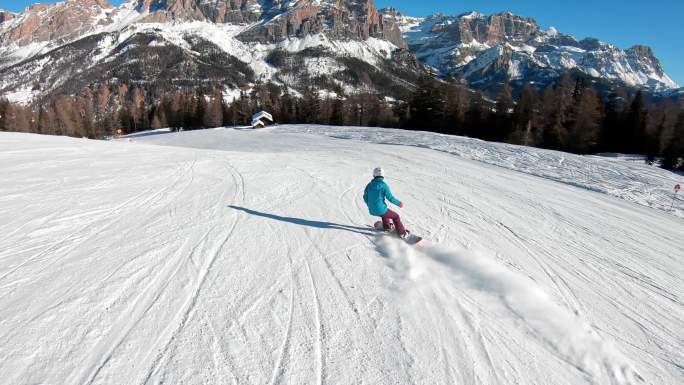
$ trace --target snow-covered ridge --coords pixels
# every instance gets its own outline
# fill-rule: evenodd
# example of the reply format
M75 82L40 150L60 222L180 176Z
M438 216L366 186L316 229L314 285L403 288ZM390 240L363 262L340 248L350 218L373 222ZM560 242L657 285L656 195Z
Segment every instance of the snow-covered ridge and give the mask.
M562 34L553 27L545 31L538 27L534 20L520 17L507 12L488 16L474 11L457 16L438 14L422 19L419 23L405 21L405 17L394 17L402 27L407 42L420 59L443 74L464 75L471 83L480 81L484 77L509 78L513 80L527 78L534 72L545 73L552 78L565 70L576 69L589 75L655 91L661 91L677 88L677 84L664 72L659 61L648 47L636 46L626 50L592 39L577 40L572 36ZM498 50L503 63L488 71L500 73L477 74L469 78L475 71L469 64L483 54L492 54L487 50L496 45L507 47L507 52Z
M220 24L199 21L180 23L135 23L141 17L137 12L131 11L126 14L120 14L120 22L95 31L92 35L104 33L89 63L82 63L88 68L104 62L109 62L115 59L115 49L135 34L150 33L158 36L153 46L170 44L192 53L186 37L197 36L214 44L226 53L249 65L259 80L281 82L276 78L278 70L267 63L267 56L275 50L279 49L294 53L314 47L325 48L336 55L360 58L373 65L384 59L388 59L397 47L385 40L370 38L365 41L346 40L334 40L323 34L309 35L303 38L289 38L281 42L270 44L244 42L236 37L249 26L245 25ZM48 45L36 43L25 47L14 47L15 62L18 62L54 49ZM31 85L17 91L5 93L5 97L12 102L29 103L37 94L30 91ZM310 73L331 73L344 70L337 65L326 69L313 66ZM0 90L10 84L11 79L0 80ZM40 64L36 62L32 71L40 71L45 63ZM61 84L57 82L49 86L56 87ZM347 91L355 91L347 87ZM327 62L321 60L319 64Z
M64 2L47 5L37 4L16 15L17 17L4 24L0 25L0 51L3 55L4 60L0 62L0 70L48 52L86 37L102 33L121 32L131 25L141 20L145 15L138 12L127 2L117 8L101 6L95 0L90 11L80 8L78 4L71 5ZM67 17L75 17L70 14L72 8L80 11L82 19L69 20L74 26L61 25L61 21L56 22L63 30L60 36L52 37L53 32L39 24L47 20L55 22L54 18L58 16ZM24 28L31 32L28 36L21 35ZM23 26L28 23L28 27Z
M287 75L280 76L277 69L266 62L269 53L280 49L294 54L313 47L323 48L330 56L355 58L375 66L392 55L399 48L387 39L371 36L361 39L334 36L325 31L297 36L287 36L276 41L263 42L258 39L251 40L240 38L243 34L275 18L314 4L325 9L338 6L336 2L313 3L309 2L294 2L270 5L269 11L276 14L265 14L263 19L251 23L229 22L214 22L207 20L181 19L170 21L159 16L160 12L153 11L156 6L148 1L133 0L115 8L102 8L101 12L93 14L88 26L82 28L84 32L75 37L64 40L42 40L26 44L12 43L0 44L0 51L3 55L0 65L0 71L7 71L0 81L0 94L14 102L29 103L35 98L73 80L70 76L79 76L71 71L62 71L69 76L54 72L38 63L37 57L55 52L89 38L99 39L95 45L95 49L86 59L78 62L86 69L114 61L117 55L124 54L126 50L116 49L134 35L145 33L159 36L154 41L154 47L171 46L181 48L189 54L195 56L185 39L198 37L214 44L227 54L247 64L254 72L254 78L246 81L273 81L279 84L298 80ZM24 14L20 20L14 20L0 30L0 40L17 30L28 17L35 18L35 12L39 9L43 12L57 12L55 6L46 6ZM333 74L344 70L335 65L327 70L307 66L318 74ZM41 90L33 91L35 84L31 79L51 77L51 81L41 85ZM358 92L354 86L342 84L346 92ZM235 89L225 89L226 93L233 93Z

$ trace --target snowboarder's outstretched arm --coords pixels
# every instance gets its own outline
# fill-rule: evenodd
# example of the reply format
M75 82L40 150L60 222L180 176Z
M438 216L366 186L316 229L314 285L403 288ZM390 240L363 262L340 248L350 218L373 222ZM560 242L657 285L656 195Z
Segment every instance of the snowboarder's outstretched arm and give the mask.
M391 191L391 190L387 184L385 184L385 197L392 203L397 206L401 206L401 201L394 197Z

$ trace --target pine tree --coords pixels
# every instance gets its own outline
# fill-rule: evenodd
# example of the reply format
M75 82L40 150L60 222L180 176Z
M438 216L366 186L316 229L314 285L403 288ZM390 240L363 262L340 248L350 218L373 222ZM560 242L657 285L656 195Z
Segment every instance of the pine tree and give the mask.
M0 99L0 131L10 131L10 128L7 122L8 122L8 117L7 113L9 105L8 101L4 99Z
M362 104L365 108L364 107L365 116L363 116L362 125L365 126L376 127L380 125L380 121L382 108L379 100L376 95L366 94L362 99Z
M300 106L298 120L303 123L316 123L320 117L321 108L320 103L320 99L317 91L311 87L306 89L300 102Z
M203 118L203 127L213 128L223 126L223 107L222 94L219 88L215 87L213 91Z
M98 90L96 96L96 101L95 112L97 116L102 116L109 112L108 108L111 102L110 99L110 91L109 84L105 82Z
M196 93L192 99L193 100L194 108L191 119L191 123L189 124L189 128L193 129L197 129L205 127L204 122L205 116L207 109L207 101L203 92L199 88Z
M336 97L332 103L332 107L330 119L330 125L340 126L344 125L344 101L340 97Z
M159 129L164 127L168 127L162 122L163 111L162 104L161 102L160 104L151 106L153 107L150 113L152 117L150 125L152 129Z
M277 117L278 121L285 123L294 123L294 104L291 96L286 86L284 92L281 98L280 103L280 107L278 110Z
M452 82L448 84L445 97L444 118L444 122L445 132L450 134L459 135L463 134L465 130L465 116L468 109L469 102L468 93L464 88Z
M249 124L248 118L253 114L252 107L250 107L249 99L245 93L241 92L240 96L236 102L238 118L237 120L239 125Z
M136 132L145 129L144 121L145 109L145 99L142 91L140 87L134 86L131 92L131 102L129 110L131 122L131 128L132 132Z
M684 107L680 104L673 101L668 98L664 98L658 105L658 109L660 113L660 120L658 129L656 130L659 135L658 142L658 155L662 156L674 138L675 134L675 129L679 119L680 114L684 113Z
M509 82L506 81L500 94L496 102L494 121L494 130L488 129L483 133L483 139L490 140L502 140L506 138L509 138L512 133L512 112L515 107L512 96Z
M166 113L169 124L172 129L176 131L183 127L184 120L183 113L183 105L184 101L183 94L177 91L175 94L169 97L165 102L167 113Z
M647 139L646 131L647 117L647 111L645 107L642 91L637 91L631 104L627 115L625 124L627 128L627 142L625 148L626 151L633 153L638 153L643 154L645 151L645 143Z
M224 124L228 124L233 126L234 127L238 125L238 120L239 118L237 101L234 101L224 109Z
M132 133L133 128L131 116L130 111L124 106L122 106L117 113L119 125L124 134Z
M669 142L674 139L674 133L680 115L684 110L684 105L681 101L675 102L672 98L664 97L655 104L648 106L646 133L647 138L645 155L649 161L655 160L658 156L662 156L663 152L668 146Z
M528 82L524 87L522 93L513 113L512 120L513 131L509 140L513 143L534 146L539 142L537 127L536 123L538 105L537 107L538 98L535 89Z
M566 73L551 89L547 88L543 94L542 105L542 115L546 121L541 134L541 141L543 147L555 149L564 149L567 137L567 133L568 127L571 127L574 121L573 100L573 92L574 90L571 77Z
M672 169L684 170L684 112L681 112L674 127L671 138L662 152L663 161L661 165L665 168Z
M603 124L603 128L600 141L600 151L611 152L616 152L625 151L626 146L626 142L624 134L624 125L625 99L624 91L620 90L611 92L605 105L605 111Z
M431 76L423 76L418 81L416 90L414 92L409 103L410 109L410 117L407 124L410 128L429 130L437 130L443 126L444 99L440 88L435 79Z
M587 153L596 149L599 142L602 117L602 105L599 97L595 90L591 88L584 88L576 91L576 105L574 109L576 112L576 117L573 124L568 131L568 136L566 144L566 149L573 152L582 153Z
M41 107L39 113L39 120L40 132L44 134L54 135L56 132L56 125L55 116L53 110L48 106L46 107Z
M81 97L77 100L76 105L82 121L83 131L83 135L89 138L98 138L102 136L102 134L99 129L95 127L94 96L89 88L85 88Z
M490 124L488 115L484 106L484 101L480 93L476 93L470 100L470 104L467 112L466 113L464 134L473 137L480 137L480 133Z

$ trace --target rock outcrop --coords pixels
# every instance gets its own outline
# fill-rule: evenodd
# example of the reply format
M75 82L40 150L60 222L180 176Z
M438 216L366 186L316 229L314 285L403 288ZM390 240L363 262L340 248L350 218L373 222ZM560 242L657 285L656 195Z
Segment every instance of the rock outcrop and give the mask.
M147 22L192 21L209 21L217 23L251 23L257 21L260 17L262 13L262 7L259 1L255 0L218 0L209 2L201 0L139 0L135 2L135 8L142 13L150 13L142 21Z
M391 18L387 18L377 10L372 0L359 1L345 0L328 0L324 1L310 0L301 0L295 4L273 17L267 18L261 23L242 33L239 37L244 41L254 41L264 43L273 43L282 41L290 37L296 37L300 38L310 35L322 33L333 39L344 40L365 40L371 37L386 40L401 48L407 47L397 24Z
M35 4L16 17L10 25L0 30L0 45L11 43L22 46L32 43L49 42L59 43L75 39L88 33L103 25L110 22L109 15L113 8L106 0L68 0L62 3L52 4Z
M464 15L458 18L456 23L445 25L445 31L454 35L463 43L467 44L475 41L491 45L500 44L506 42L526 42L540 35L541 31L534 19L517 16L507 12L486 16L476 13L472 13Z
M0 24L5 23L3 22L9 21L15 18L17 16L13 13L8 11L2 10L0 10Z
M397 23L377 10L372 0L302 0L295 2L283 0L217 0L213 1L199 0L132 0L121 8L136 11L141 15L138 22L157 23L201 21L223 24L258 24L241 34L241 40L268 43L279 42L289 38L302 38L310 35L322 33L335 40L365 40L371 37L388 40L398 47L405 48L406 44ZM63 3L33 6L19 16L19 20L11 26L0 31L0 44L10 42L20 46L35 42L55 41L66 42L92 31L101 26L113 23L120 9L115 9L105 0L68 0ZM8 13L0 17L8 20L14 16Z

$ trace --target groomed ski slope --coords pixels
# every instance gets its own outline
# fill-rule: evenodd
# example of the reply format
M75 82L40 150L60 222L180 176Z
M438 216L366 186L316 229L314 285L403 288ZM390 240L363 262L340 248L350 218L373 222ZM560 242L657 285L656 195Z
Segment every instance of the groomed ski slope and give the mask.
M670 213L546 177L540 177L426 148L376 144L309 133L284 132L276 128L262 131L214 130L154 135L110 142L0 132L0 376L6 384L673 384L684 382L684 220ZM369 231L371 221L361 198L371 168L382 164L395 195L407 204L400 213L410 229L429 240L421 249ZM542 160L549 152L526 149Z

